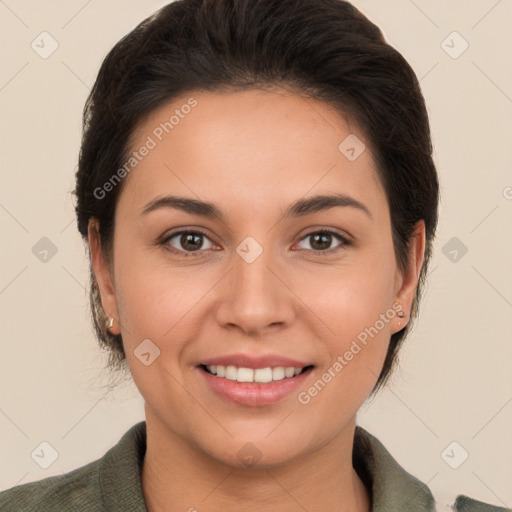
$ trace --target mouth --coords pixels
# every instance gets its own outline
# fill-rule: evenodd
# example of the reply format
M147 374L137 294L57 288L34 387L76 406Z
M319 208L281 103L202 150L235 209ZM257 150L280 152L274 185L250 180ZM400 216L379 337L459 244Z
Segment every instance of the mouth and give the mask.
M308 365L303 367L281 366L258 368L239 367L232 365L206 365L200 364L200 368L211 375L240 383L247 383L264 384L293 378L313 368L313 365Z
M207 392L228 402L251 407L261 407L275 404L297 392L314 371L314 365L298 366L269 366L253 368L231 365L209 364L200 364L197 368L202 378L202 382L206 383Z

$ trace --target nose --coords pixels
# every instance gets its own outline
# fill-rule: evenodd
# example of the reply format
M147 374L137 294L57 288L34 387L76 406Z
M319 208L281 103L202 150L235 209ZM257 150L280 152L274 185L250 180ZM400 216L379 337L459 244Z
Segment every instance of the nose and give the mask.
M233 254L231 269L224 282L220 291L220 303L217 309L217 320L223 328L239 329L248 335L257 337L264 334L270 329L284 328L292 323L295 313L294 302L296 298L292 291L293 283L287 283L287 279L282 266L278 264L272 250L265 248L253 262L251 257L246 257L254 247L250 247L249 251L244 253L243 249L247 247L242 245L237 252Z

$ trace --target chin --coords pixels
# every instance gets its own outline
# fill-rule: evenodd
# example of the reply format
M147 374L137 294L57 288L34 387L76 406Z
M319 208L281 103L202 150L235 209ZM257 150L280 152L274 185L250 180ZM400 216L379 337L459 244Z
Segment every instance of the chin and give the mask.
M299 455L295 448L294 452L289 451L285 453L280 452L276 453L272 452L267 448L260 449L256 443L246 442L239 448L228 454L210 454L216 461L229 467L243 470L247 469L254 470L268 470L285 465L294 459Z

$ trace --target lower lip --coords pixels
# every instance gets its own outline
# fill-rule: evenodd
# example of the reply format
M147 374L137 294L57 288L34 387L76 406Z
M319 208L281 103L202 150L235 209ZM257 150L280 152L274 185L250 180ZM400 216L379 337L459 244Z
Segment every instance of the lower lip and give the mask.
M215 392L228 399L239 404L256 407L274 404L278 402L298 389L304 383L314 368L311 367L296 376L266 383L242 383L213 375L209 373L201 367L198 367L199 372L203 375L206 381Z

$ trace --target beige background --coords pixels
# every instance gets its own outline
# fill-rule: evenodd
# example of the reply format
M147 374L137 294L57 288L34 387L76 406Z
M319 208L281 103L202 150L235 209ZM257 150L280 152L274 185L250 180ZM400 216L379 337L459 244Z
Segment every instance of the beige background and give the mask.
M357 0L353 3L382 28L386 37L409 61L420 79L429 109L442 192L438 239L420 319L403 352L401 368L390 387L360 412L359 423L378 437L403 467L430 486L442 505L461 493L498 505L512 507L512 236L512 31L512 1ZM0 175L1 272L0 277L1 344L0 373L1 489L66 472L102 456L130 426L144 418L141 397L131 381L114 391L105 390L104 356L95 345L88 316L86 254L76 227L71 194L81 132L81 109L104 56L113 45L145 17L166 3L157 1L55 0L48 2L0 1L0 40L3 50L0 71ZM59 45L54 54L43 60L30 46L43 30L49 32ZM30 455L45 440L58 452L58 457L48 469L39 468ZM470 456L458 469L452 469L440 454L455 440ZM31 250L42 237L48 237L58 249L44 264ZM446 256L448 244L465 244L468 252L454 263ZM457 58L451 58L465 43L451 32L457 31L470 46ZM456 449L451 460L457 462L461 448Z

